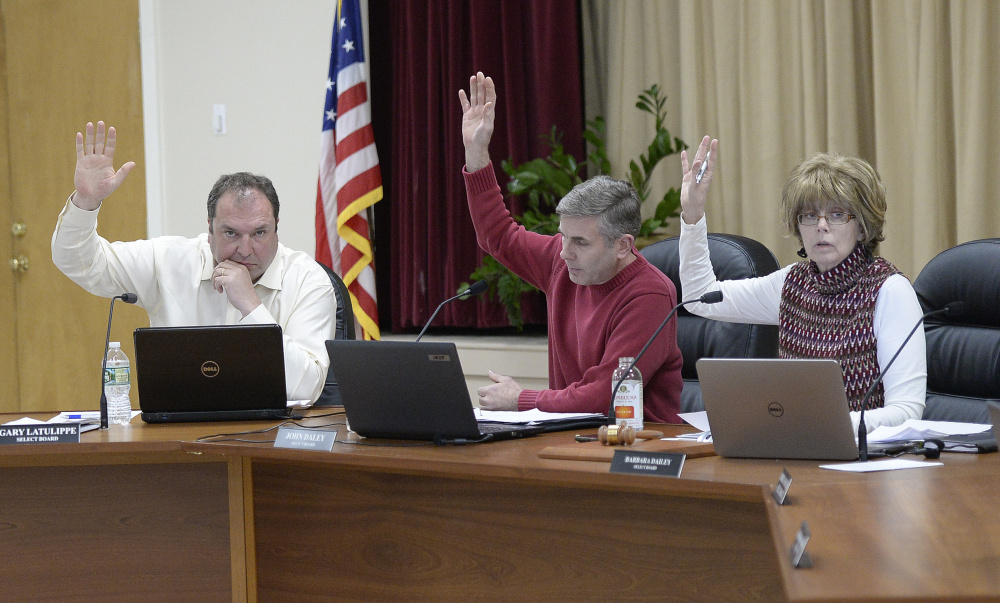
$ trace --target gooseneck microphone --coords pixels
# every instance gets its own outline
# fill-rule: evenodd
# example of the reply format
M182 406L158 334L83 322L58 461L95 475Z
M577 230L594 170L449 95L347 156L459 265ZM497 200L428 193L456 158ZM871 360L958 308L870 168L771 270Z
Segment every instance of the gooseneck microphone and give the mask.
M435 310L415 340L416 343L420 340L436 316L443 306L457 299L465 297L472 297L480 295L487 290L488 284L486 280L479 280L473 284L466 290L440 303Z
M101 389L100 403L99 407L100 411L100 429L108 429L109 420L106 393L104 384L104 380L107 367L107 356L110 339L110 332L112 321L114 302L119 299L129 304L133 304L137 302L138 298L135 293L126 292L121 295L112 297L111 299L106 339L106 343L102 360L102 371L100 383Z
M863 396L859 417L858 438L859 462L867 462L869 457L868 451L867 432L865 420L865 410L872 395L894 362L916 331L926 318L937 315L956 317L962 316L966 312L965 302L957 301L946 304L943 308L924 313L916 323L885 367Z
M674 306L631 363L628 368L612 389L612 393L608 416L608 420L607 424L611 426L616 424L616 419L614 402L618 389L622 384L628 374L647 350L673 315L683 306L689 304L699 302L705 304L714 304L723 301L723 295L721 291L711 291L704 294L700 298L683 301Z

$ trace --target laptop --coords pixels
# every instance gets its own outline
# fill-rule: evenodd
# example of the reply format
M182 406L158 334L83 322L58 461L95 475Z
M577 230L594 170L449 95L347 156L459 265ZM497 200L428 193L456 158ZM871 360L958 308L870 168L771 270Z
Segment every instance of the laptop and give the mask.
M832 460L857 460L858 454L855 431L850 418L841 367L837 360L779 359L741 359L701 358L696 365L709 424L716 453L723 457Z
M1000 438L1000 403L993 401L987 401L987 407L991 422L991 428L982 432L964 435L951 435L940 438L944 446L943 451L975 452L985 453L998 451L998 438Z
M234 421L289 418L291 414L286 400L282 331L279 325L230 325L224 326L139 328L134 331L135 357L134 380L137 386L142 420L148 423L215 421Z
M350 429L365 437L393 439L431 440L439 444L458 444L505 440L538 434L547 430L543 426L477 422L455 344L444 342L411 342L344 340L328 340L326 344L330 358L330 370L337 381Z

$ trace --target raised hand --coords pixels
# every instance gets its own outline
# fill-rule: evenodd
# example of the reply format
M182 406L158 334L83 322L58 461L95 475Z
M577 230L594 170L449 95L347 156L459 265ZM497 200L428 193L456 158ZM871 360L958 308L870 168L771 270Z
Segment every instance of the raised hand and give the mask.
M681 202L681 216L685 223L692 224L697 223L704 214L704 209L707 198L708 189L714 174L715 166L718 160L718 140L705 136L702 140L695 154L694 161L690 165L686 150L681 152L682 171ZM702 166L707 160L707 166L700 183L696 181L697 174Z
M488 148L493 133L495 116L496 94L495 86L492 79L484 76L482 72L478 73L470 78L470 89L468 97L463 89L459 91L459 95L463 112L462 134L466 152L466 169L469 173L484 168L490 162Z
M79 131L76 136L76 145L77 161L74 179L76 191L72 202L82 209L93 210L100 206L101 202L120 186L129 172L135 167L135 163L130 161L121 166L116 172L112 166L116 143L116 131L114 127L109 128L105 140L105 125L103 121L98 121L96 131L92 122L86 124L86 137Z

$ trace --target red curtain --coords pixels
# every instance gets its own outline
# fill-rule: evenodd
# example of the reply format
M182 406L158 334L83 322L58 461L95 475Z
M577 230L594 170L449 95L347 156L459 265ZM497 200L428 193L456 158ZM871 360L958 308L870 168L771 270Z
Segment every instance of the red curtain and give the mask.
M390 0L384 11L373 10L372 15L389 14L391 38L391 186L390 193L392 330L403 331L421 328L441 301L455 294L459 286L479 264L483 254L477 244L468 210L461 172L464 162L458 89L468 87L469 76L480 70L493 78L498 88L496 128L490 151L501 187L505 188L507 179L500 162L511 157L516 164L547 154L548 148L542 140L554 124L562 134L566 151L583 159L583 122L577 0ZM482 299L449 303L435 319L434 327L503 327L508 325L502 305ZM524 306L527 324L545 323L544 301L540 294Z

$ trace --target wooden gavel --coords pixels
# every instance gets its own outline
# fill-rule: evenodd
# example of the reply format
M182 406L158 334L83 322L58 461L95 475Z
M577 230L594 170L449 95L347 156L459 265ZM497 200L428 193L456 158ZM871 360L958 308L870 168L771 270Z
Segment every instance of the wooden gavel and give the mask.
M585 436L577 435L575 439L579 442L598 441L605 445L630 445L634 443L636 439L646 440L653 439L658 439L663 437L663 432L652 430L635 430L633 427L623 424L618 425L605 425L600 427L597 436Z

